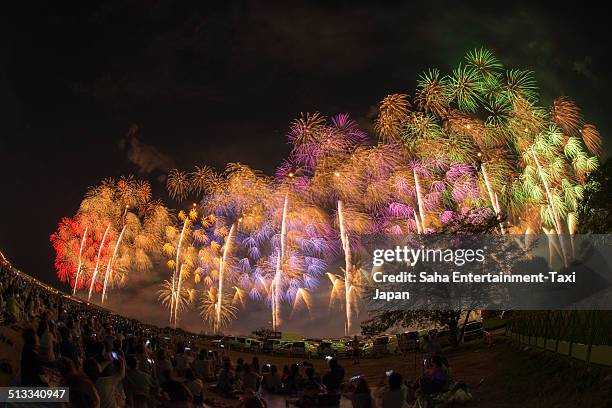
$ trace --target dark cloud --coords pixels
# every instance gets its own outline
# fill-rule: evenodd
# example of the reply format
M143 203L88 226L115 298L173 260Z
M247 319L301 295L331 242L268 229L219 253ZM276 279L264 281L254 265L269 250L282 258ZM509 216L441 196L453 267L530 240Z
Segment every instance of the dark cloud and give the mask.
M147 144L138 139L138 125L132 123L125 139L121 139L119 148L127 150L127 157L130 162L137 166L138 170L141 175L147 175L157 171L168 173L174 166L174 161L171 157L160 152L156 147Z

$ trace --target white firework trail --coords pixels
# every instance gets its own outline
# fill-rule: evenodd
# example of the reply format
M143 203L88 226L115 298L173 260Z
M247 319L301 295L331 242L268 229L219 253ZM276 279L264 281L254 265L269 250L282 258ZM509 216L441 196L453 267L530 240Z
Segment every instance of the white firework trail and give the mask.
M109 260L105 274L103 290L102 294L101 303L103 304L105 300L109 276L110 274L112 279L112 269L117 253L119 247L124 233L126 229L127 225L124 225L119 236L114 249L112 257Z
M84 233L81 243L80 247L79 256L79 261L76 274L74 286L73 291L73 297L76 293L76 291L81 269L82 261L82 254L87 235L88 227L86 227Z
M273 330L277 331L281 323L280 316L280 291L279 287L282 275L282 265L285 259L286 245L286 220L288 204L288 195L285 195L282 217L281 224L280 246L280 250L277 256L277 262L275 274L272 286L272 320Z
M99 263L102 250L103 247L109 230L111 225L111 223L109 222L102 239L97 256L96 265L94 271L94 273L91 280L88 297L88 301L91 301L92 294L99 267Z
M340 233L341 241L343 249L345 261L345 305L346 319L345 334L350 335L352 327L352 299L351 295L352 281L352 257L349 238L345 228L344 217L344 204L340 199L338 202L338 213Z
M219 332L221 324L221 315L223 295L223 283L224 277L225 267L227 263L227 257L229 253L233 238L235 230L235 222L231 227L225 245L222 258L220 261L219 276L218 297L216 307L216 320L214 329L215 333Z
M173 316L175 303L178 304L176 288L175 289L176 283L176 277L179 272L179 260L181 249L182 242L189 218L186 216L182 230L180 236L177 249L177 253L175 263L175 270L173 271L172 282L171 304L170 311L170 323L172 323Z
M547 181L542 169L539 161L535 153L535 149L532 147L531 151L538 169L539 176L544 186L550 208L553 215L556 233L560 244L564 265L567 266L567 256L565 248L564 241L562 235L563 232L562 227L558 213L553 201L551 192Z

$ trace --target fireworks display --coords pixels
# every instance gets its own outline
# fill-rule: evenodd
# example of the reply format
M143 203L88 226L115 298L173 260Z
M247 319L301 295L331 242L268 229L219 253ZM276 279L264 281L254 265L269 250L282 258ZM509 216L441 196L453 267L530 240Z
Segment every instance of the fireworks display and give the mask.
M561 235L579 230L575 216L587 175L597 168L602 148L601 136L593 124L585 123L582 111L567 97L557 98L548 109L538 104L537 86L530 71L505 68L488 49L470 51L458 67L446 75L432 68L419 77L413 99L402 93L391 94L381 100L374 126L377 138L370 138L347 113L327 118L317 112L304 114L290 124L288 138L291 150L272 178L242 164L231 163L221 173L205 165L190 171L172 169L166 179L167 194L183 208L175 216L159 201L152 201L150 184L130 177L105 181L88 191L76 215L63 219L51 239L57 255L55 263L59 280L70 284L75 292L87 288L89 297L101 290L103 303L111 288L126 284L132 271L144 272L165 260L167 276L158 293L160 302L169 309L169 322L176 326L183 312L195 304L206 326L218 334L236 318L248 302L261 302L269 308L272 330L280 330L286 317L312 313L312 291L319 286L330 288L329 309L343 311L345 335L355 334L354 322L359 313L362 282L366 279L359 256L363 238L371 234L426 234L451 231L458 221L479 225L493 221L498 234L546 232L551 245L567 262L573 243L565 243Z
M145 272L151 269L156 256L159 252L162 234L171 221L168 209L158 201L151 201L151 186L144 181L123 177L117 181L105 180L99 185L91 188L87 193L76 215L62 219L57 230L50 238L56 252L55 264L58 278L62 281L70 284L74 293L83 288L88 290L88 300L97 292L104 292L100 302L104 302L110 288L125 285L131 272Z

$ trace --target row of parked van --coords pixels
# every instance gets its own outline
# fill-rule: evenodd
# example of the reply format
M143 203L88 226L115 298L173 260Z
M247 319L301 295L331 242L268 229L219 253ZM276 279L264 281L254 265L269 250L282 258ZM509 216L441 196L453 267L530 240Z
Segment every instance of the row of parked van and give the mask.
M353 354L352 339L348 338L340 339L310 339L292 340L276 338L272 339L260 340L250 337L226 336L218 340L213 340L213 345L222 349L258 353L264 353L273 355L297 357L322 357L326 356L345 357ZM381 355L412 351L422 349L426 341L426 337L431 334L427 331L414 331L393 335L384 335L359 339L359 346L361 356ZM468 323L465 328L464 341L470 341L477 338L481 338L484 332L482 321L474 321ZM446 330L438 330L431 333L435 336L438 344L442 347L450 345L450 332Z
M267 339L262 341L254 338L234 336L225 336L219 340L213 341L213 345L217 345L220 349L260 353L264 353L276 355L302 356L313 355L317 355L318 344L316 341L308 340L303 340L295 341L279 339Z

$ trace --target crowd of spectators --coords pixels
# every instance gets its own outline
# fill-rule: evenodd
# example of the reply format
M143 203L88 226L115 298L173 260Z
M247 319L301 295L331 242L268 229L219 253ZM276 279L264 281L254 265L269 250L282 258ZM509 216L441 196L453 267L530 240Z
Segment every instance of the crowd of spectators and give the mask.
M75 407L190 407L231 405L247 408L265 408L273 396L281 396L286 404L304 408L339 405L342 397L356 408L373 408L375 404L383 408L401 408L419 400L427 403L435 396L448 391L451 385L447 360L437 354L423 361L423 375L413 382L405 381L398 372L387 371L373 392L364 376L347 377L344 369L336 359L328 357L326 368L318 371L309 360L280 367L272 364L260 364L258 355L246 362L241 357L234 361L222 351L209 349L198 341L198 337L188 333L146 325L66 296L11 268L0 267L0 325L12 327L21 333L23 344L19 366L13 372L13 385L38 387L55 386L68 386L71 404ZM453 392L466 391L465 387L454 387Z
M204 381L213 379L215 370L221 363L218 353L199 351L188 346L195 340L196 336L183 332L149 326L71 298L3 264L0 269L0 325L11 327L20 333L23 341L20 361L17 367L10 367L4 362L3 369L13 375L12 385L30 387L68 386L71 404L75 407L183 407L202 406L204 401Z

